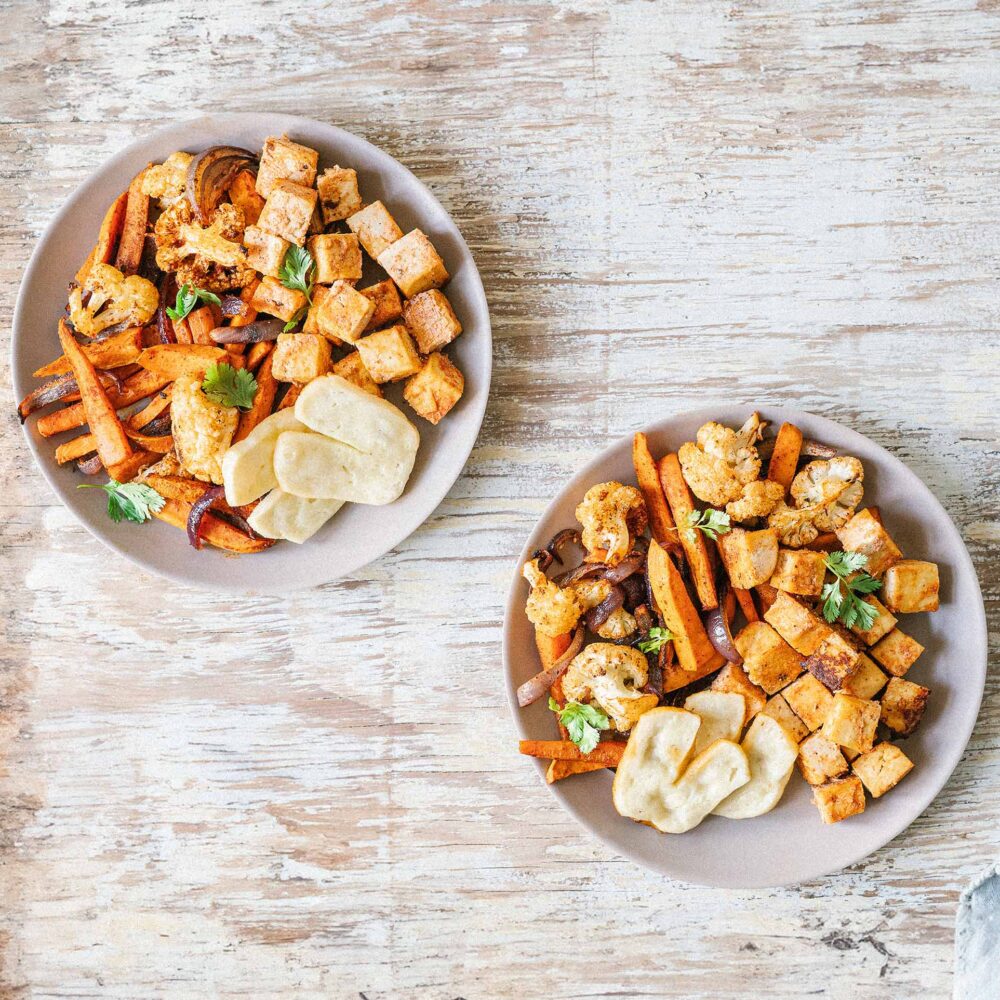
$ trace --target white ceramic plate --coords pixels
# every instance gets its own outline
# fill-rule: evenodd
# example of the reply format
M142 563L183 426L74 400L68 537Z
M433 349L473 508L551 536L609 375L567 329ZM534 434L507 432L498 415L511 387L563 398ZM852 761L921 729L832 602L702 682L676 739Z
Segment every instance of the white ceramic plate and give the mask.
M906 677L931 688L926 715L915 733L901 744L916 766L900 785L876 801L869 797L866 812L835 825L822 824L809 789L796 769L782 802L771 812L752 820L730 820L712 816L687 835L666 835L617 815L611 800L612 772L607 770L574 776L549 786L557 800L584 826L626 858L686 882L732 888L754 888L803 882L856 863L897 836L925 810L947 781L967 745L979 711L986 675L986 622L977 576L958 531L927 487L896 458L861 435L824 418L791 409L765 408L760 413L776 425L790 420L808 436L861 458L865 468L865 505L878 505L890 533L908 557L937 561L941 574L941 609L936 613L905 616L903 628L927 648ZM630 437L620 440L579 471L546 510L522 552L508 598L504 632L504 657L508 695L519 733L526 739L557 739L553 717L543 699L525 710L516 706L516 687L540 669L530 624L523 611L528 586L520 577L520 565L562 528L575 526L574 509L591 484L613 480L634 484ZM726 404L666 419L644 429L656 458L693 439L697 428L710 419L739 427L751 410ZM535 762L542 779L546 762Z
M242 592L277 593L329 582L353 572L393 548L428 518L460 475L479 432L488 396L492 361L491 330L486 299L476 265L457 228L438 201L410 171L373 145L336 127L295 116L275 114L226 113L172 125L149 134L119 153L78 188L45 230L25 273L14 314L12 359L15 391L19 400L40 383L30 373L59 354L56 323L64 308L68 283L94 243L104 211L142 167L179 149L195 152L212 145L229 144L259 151L266 136L284 134L320 152L320 167L336 164L356 168L365 201L383 200L405 232L418 226L430 236L452 276L445 290L465 330L447 351L465 376L465 397L436 428L415 415L402 401L400 385L389 387L387 397L403 409L420 430L421 443L413 474L401 499L383 508L348 504L315 536L301 547L285 541L258 555L235 557L207 547L198 553L188 545L183 533L160 522L115 525L108 519L101 491L75 489L84 480L71 465L58 468L53 457L56 445L80 431L45 440L37 432L33 416L24 425L30 446L50 486L90 531L105 544L146 569L172 579L209 588ZM381 272L368 261L364 279L378 280Z

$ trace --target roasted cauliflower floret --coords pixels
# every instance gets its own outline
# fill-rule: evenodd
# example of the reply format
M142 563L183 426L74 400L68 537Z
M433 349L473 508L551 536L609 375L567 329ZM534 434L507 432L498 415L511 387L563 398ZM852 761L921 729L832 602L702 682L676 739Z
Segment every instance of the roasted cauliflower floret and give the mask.
M162 164L153 165L147 168L142 178L142 192L152 198L156 198L161 209L167 209L185 194L187 169L194 155L181 151L173 152Z
M797 548L807 545L817 537L819 531L814 522L816 511L812 508L802 508L790 507L782 500L768 517L768 526L777 532L780 544L788 547Z
M180 200L162 214L155 225L154 236L157 245L156 264L162 270L176 272L177 282L216 292L245 287L257 278L257 271L247 263L245 250L242 245L244 222L242 212L235 205L224 203L215 208L207 228L194 220L191 209L186 201Z
M177 476L187 477L187 474L174 452L172 451L166 454L157 462L141 470L135 478L139 481L145 481L150 475Z
M758 413L754 413L737 432L713 421L705 424L697 431L696 442L685 442L678 451L678 456L686 482L698 498L715 507L721 507L740 498L743 485L756 480L760 471L761 461L755 446L762 433L762 424Z
M524 564L522 574L531 586L531 591L527 600L525 610L528 618L540 632L553 637L565 634L574 630L585 610L585 606L574 589L563 589L547 578L540 568L537 558Z
M601 558L610 565L615 565L627 555L631 547L633 538L644 531L647 523L647 513L642 495L637 488L614 482L594 485L585 495L575 512L575 516L583 527L582 543L591 555L599 551L607 553Z
M739 498L727 504L726 511L733 522L744 522L769 515L784 497L784 487L779 483L764 479L753 481L742 486Z
M151 319L160 303L156 286L146 279L133 274L127 278L117 269L109 264L98 263L93 265L82 287L73 288L69 296L70 322L79 334L91 337L116 324L126 323L130 326L143 326ZM89 292L89 299L84 306L83 291Z
M579 702L593 701L603 709L619 732L628 732L640 716L658 705L657 695L645 694L640 690L648 681L648 666L645 656L635 648L607 643L595 643L586 647L572 660L563 677L563 691L567 699Z
M614 611L601 626L596 629L596 634L602 638L615 641L624 639L634 634L638 627L636 620L625 608L619 608Z
M171 399L172 434L180 463L192 476L219 485L223 483L221 460L230 445L238 424L239 408L220 405L209 399L201 389L201 379L190 376L176 378Z
M840 528L853 514L863 495L864 469L859 459L848 456L838 456L828 460L812 461L799 471L791 485L791 494L798 508L815 507L816 514L812 521L820 531L834 531Z

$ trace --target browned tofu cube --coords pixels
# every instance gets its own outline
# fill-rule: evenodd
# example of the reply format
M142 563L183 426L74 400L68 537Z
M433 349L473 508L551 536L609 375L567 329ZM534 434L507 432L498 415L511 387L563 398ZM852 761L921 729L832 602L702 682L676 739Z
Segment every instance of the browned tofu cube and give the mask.
M876 611L876 617L871 628L866 630L857 625L852 627L851 631L859 637L866 645L870 646L876 643L895 627L897 620L880 601L870 594L863 598L864 602L871 606Z
M774 694L793 680L802 672L802 657L787 644L769 624L760 621L747 624L734 640L737 649L744 660L743 667L752 683L760 687L768 694Z
M716 676L709 687L713 690L740 694L744 696L746 709L744 723L747 723L763 709L767 701L767 696L761 688L751 682L745 671L739 666L731 662L725 664Z
M838 745L817 732L811 735L800 744L799 750L798 765L805 780L812 785L820 785L829 780L846 774L849 769L847 761Z
M356 236L352 234L325 234L312 237L308 240L308 249L314 259L316 268L315 279L319 284L331 284L337 280L354 281L360 280L362 273L362 262L361 249Z
M901 613L933 612L939 609L939 573L937 564L928 561L901 559L890 567L885 574L882 594L886 605L890 610Z
M797 595L809 597L817 597L821 594L826 573L825 559L827 554L803 549L787 549L781 548L778 552L777 564L769 582L776 589Z
M309 301L301 291L285 287L277 278L266 276L261 281L253 295L250 304L253 309L276 317L286 322L290 321Z
M374 382L364 365L359 353L355 350L333 365L332 372L373 395L381 398L383 394L378 384Z
M381 253L402 237L403 233L385 206L381 201L376 201L348 217L346 223L349 229L357 235L361 244L370 257L377 259Z
M827 824L835 823L864 811L866 803L862 783L856 776L851 775L836 779L814 788L813 799L819 810L822 821Z
M329 342L323 337L315 334L297 333L279 334L272 356L272 372L276 380L285 382L306 383L320 376L327 374L330 368L331 350Z
M903 676L917 659L925 648L914 639L904 633L896 627L870 649L871 655L891 674L895 676Z
M858 698L839 691L833 697L833 701L821 730L823 736L839 745L864 753L872 748L880 716L880 707L878 702Z
M860 660L860 652L838 632L833 631L804 662L804 667L833 692L844 687L844 682L854 671Z
M403 392L404 398L417 414L434 424L438 423L456 404L464 392L464 377L445 355L435 352L429 356L420 371L407 380Z
M320 333L328 339L335 342L341 341L354 344L361 337L375 309L374 303L348 283L341 281L330 286L329 294L324 296L316 315L316 324Z
M256 182L256 191L265 198L269 197L277 182L281 180L287 180L310 188L315 181L319 157L317 151L291 141L286 136L266 138L263 147Z
M366 329L370 331L395 322L403 316L403 304L395 284L390 278L358 290L375 304L375 310L369 321Z
M754 531L750 531L740 528L734 528L727 533L718 537L719 550L732 585L742 589L749 589L768 582L777 563L778 545L776 532L770 528Z
M398 324L383 330L376 331L356 341L356 347L366 368L374 381L380 384L402 380L419 371L422 365L420 357L404 325Z
M441 258L427 236L418 228L392 243L377 256L378 262L399 287L406 298L412 298L421 292L441 286L448 281L449 275Z
M432 289L415 296L406 302L404 309L404 321L414 338L421 353L428 354L440 349L450 343L462 332L462 328L447 298L438 289Z
M859 698L870 700L884 687L887 682L888 678L867 655L861 654L857 667L843 682L842 689L847 693Z
M930 691L925 687L893 676L881 698L881 719L890 729L902 735L909 735L914 731L923 716Z
M802 741L809 733L809 729L801 719L795 714L782 694L777 694L770 698L760 713L774 718L797 743Z
M312 292L312 301L302 328L302 333L322 334L318 324L318 313L324 300L331 291L328 287L321 285L315 285ZM344 344L339 338L327 337L335 346Z
M864 570L874 577L881 577L890 566L902 557L902 553L880 522L872 513L870 509L864 509L856 513L841 527L835 533L846 551L862 553L868 558Z
M765 619L794 650L806 657L815 652L822 642L835 631L826 623L795 598L779 590L773 603L764 614Z
M860 756L853 763L852 770L861 780L865 787L874 798L878 798L897 784L913 769L913 763L898 746L888 742L882 742L867 753Z
M316 181L323 222L329 224L344 220L359 210L362 204L358 186L357 174L354 169L334 166L326 169L320 174Z
M258 220L258 227L299 246L304 246L317 200L317 192L312 188L286 180L277 180L273 186Z
M250 226L245 229L243 242L247 249L247 263L264 275L278 278L286 252L291 245L287 240L267 232L255 226Z
M805 673L781 692L788 704L811 731L819 729L825 721L834 697L823 684L810 674Z

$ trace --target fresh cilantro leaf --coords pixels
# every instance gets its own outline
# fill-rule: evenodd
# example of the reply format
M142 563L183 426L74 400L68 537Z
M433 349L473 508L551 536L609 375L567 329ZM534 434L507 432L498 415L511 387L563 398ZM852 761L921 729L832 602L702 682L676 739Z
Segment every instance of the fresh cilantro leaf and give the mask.
M147 484L132 482L123 484L111 478L107 484L81 484L76 488L96 488L104 490L108 497L108 514L112 521L119 523L124 519L138 523L144 523L153 514L161 510L165 503L165 498Z
M674 638L673 633L668 629L659 627L650 628L646 639L641 641L637 644L637 648L642 652L647 654L652 653L658 653L663 646Z
M199 301L221 305L221 299L213 293L184 283L178 290L174 306L166 309L167 314L172 321L178 322L184 319L195 307Z
M258 386L254 377L247 369L234 369L228 362L213 363L207 370L201 389L209 399L221 405L238 407L242 409L248 409L252 406Z
M880 589L883 584L862 570L868 563L867 556L861 553L837 551L829 554L825 560L826 568L837 578L824 586L821 595L824 619L829 622L841 621L848 628L858 627L865 632L872 627L877 617L877 613L874 607L862 599L861 595L871 594Z
M308 312L308 304L299 309L285 325L282 332L287 333L293 330L302 320Z
M852 573L862 570L867 564L867 556L859 552L836 551L828 554L826 561L828 569L839 577L844 577Z
M702 531L710 540L716 540L718 535L728 533L731 529L730 518L727 513L712 508L708 508L700 512L694 510L688 513L686 533L688 539L693 541L695 529Z
M572 742L577 745L582 753L590 753L598 744L600 737L600 731L610 729L610 722L606 714L595 705L569 701L562 709L551 695L548 704L550 709L557 714L560 723L565 727Z
M303 292L311 304L311 295L313 284L313 276L315 264L314 259L307 249L293 245L288 248L279 271L279 279L282 285L290 289Z

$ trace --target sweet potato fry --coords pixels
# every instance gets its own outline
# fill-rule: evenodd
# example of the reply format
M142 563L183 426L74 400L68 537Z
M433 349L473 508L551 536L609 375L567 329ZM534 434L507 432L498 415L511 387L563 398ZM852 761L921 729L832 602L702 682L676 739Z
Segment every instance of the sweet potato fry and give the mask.
M572 640L572 633L565 633L556 637L550 637L536 629L535 634L536 647L539 653L540 661L543 669L548 670L568 648Z
M246 367L254 372L272 351L274 347L274 342L263 341L252 345L249 352L246 355ZM225 345L235 347L243 345Z
M234 444L242 440L250 434L262 420L271 414L277 389L277 383L272 374L272 355L267 356L256 375L257 388L251 408L240 413L239 422L233 438Z
M553 760L581 761L597 764L602 767L615 767L620 763L622 755L627 744L622 741L607 741L599 743L589 754L583 754L575 744L570 741L553 741L521 740L519 746L519 752L525 755Z
M63 351L69 360L81 393L81 403L85 417L96 439L96 450L104 466L110 469L131 456L133 451L113 405L92 364L70 331L65 321L60 320L58 327L58 334Z
M18 412L22 422L35 411L58 402L65 403L73 403L80 399L79 387L72 372L56 376L34 389L18 404ZM102 384L110 390L117 388L119 380L105 372L99 372L98 376Z
M570 776L577 774L590 772L604 769L608 766L602 763L582 760L575 761L565 760L551 760L546 773L546 782L551 784Z
M245 226L255 226L264 205L264 200L256 191L254 174L248 170L243 170L236 177L230 186L228 190L231 202L243 212Z
M213 304L206 304L190 312L186 318L190 330L193 344L217 346L210 336L211 331L221 325L222 317L218 307Z
M284 409L294 405L304 386L305 385L293 383L289 386L281 400L277 409Z
M208 512L202 520L201 538L216 547L231 552L241 554L251 554L261 552L274 544L274 540L259 538L251 538L221 519ZM162 509L153 516L186 532L187 523L192 504L168 498Z
M232 327L242 327L256 320L258 313L250 304L260 282L259 279L255 279L246 287L240 293L240 297L244 304L242 310L238 315L231 317L229 325Z
M172 435L147 435L131 428L126 422L124 426L129 439L146 451L161 455L165 455L173 449L174 444Z
M130 482L143 469L159 461L162 455L151 451L140 451L134 453L116 464L108 468L109 475L120 482Z
M195 503L211 485L200 480L181 476L171 476L156 474L146 476L146 482L161 495L169 499L187 503Z
M739 588L732 588L732 592L735 596L736 600L742 611L747 622L756 622L760 620L750 591Z
M75 275L75 283L82 285L86 280L94 263L110 263L114 256L124 223L129 192L125 191L112 204L107 211L101 225L97 242L87 259Z
M138 430L142 429L167 410L170 405L173 385L167 385L156 393L145 407L135 412L127 421L129 427Z
M59 445L56 449L55 456L57 463L63 465L96 451L96 439L93 434L85 433Z
M575 774L604 769L604 764L581 760L552 760L546 772L546 781L550 784ZM568 633L554 639L545 636L536 630L536 641L544 668L548 669L565 650L571 641L572 634ZM562 688L562 676L553 682L550 692L553 699L562 707L566 701ZM567 729L557 720L560 738L565 741L569 738Z
M141 191L145 169L133 179L128 190L124 220L118 247L115 266L126 276L136 273L141 262L145 242L148 219L149 197Z
M803 437L801 430L791 423L783 423L777 434L767 473L767 479L782 485L787 493L795 476L801 452Z
M136 327L127 329L104 340L79 345L95 368L104 370L121 367L135 362L142 350L142 327ZM54 361L38 369L33 373L34 377L43 378L71 372L71 364L64 354Z
M650 451L646 435L638 431L634 436L632 454L637 481L646 503L651 532L655 540L669 549L679 549L679 539L675 524L667 504L656 463Z
M173 329L176 343L184 345L193 343L193 339L190 327L186 318L177 321L173 321Z
M692 572L695 588L703 609L708 610L719 605L711 562L703 533L688 526L688 516L695 510L693 497L683 475L677 455L672 453L665 456L659 463L659 478L675 523L679 526L679 540Z
M220 347L201 344L178 344L157 345L145 349L138 359L138 363L149 372L154 373L171 382L183 376L203 377L207 368L214 363L230 360L230 356Z
M121 408L136 403L162 388L171 380L149 371L142 370L127 378L121 393L113 389L108 389L108 398L114 407ZM75 403L62 409L40 417L37 423L37 428L42 436L47 437L83 426L88 422L81 403Z

